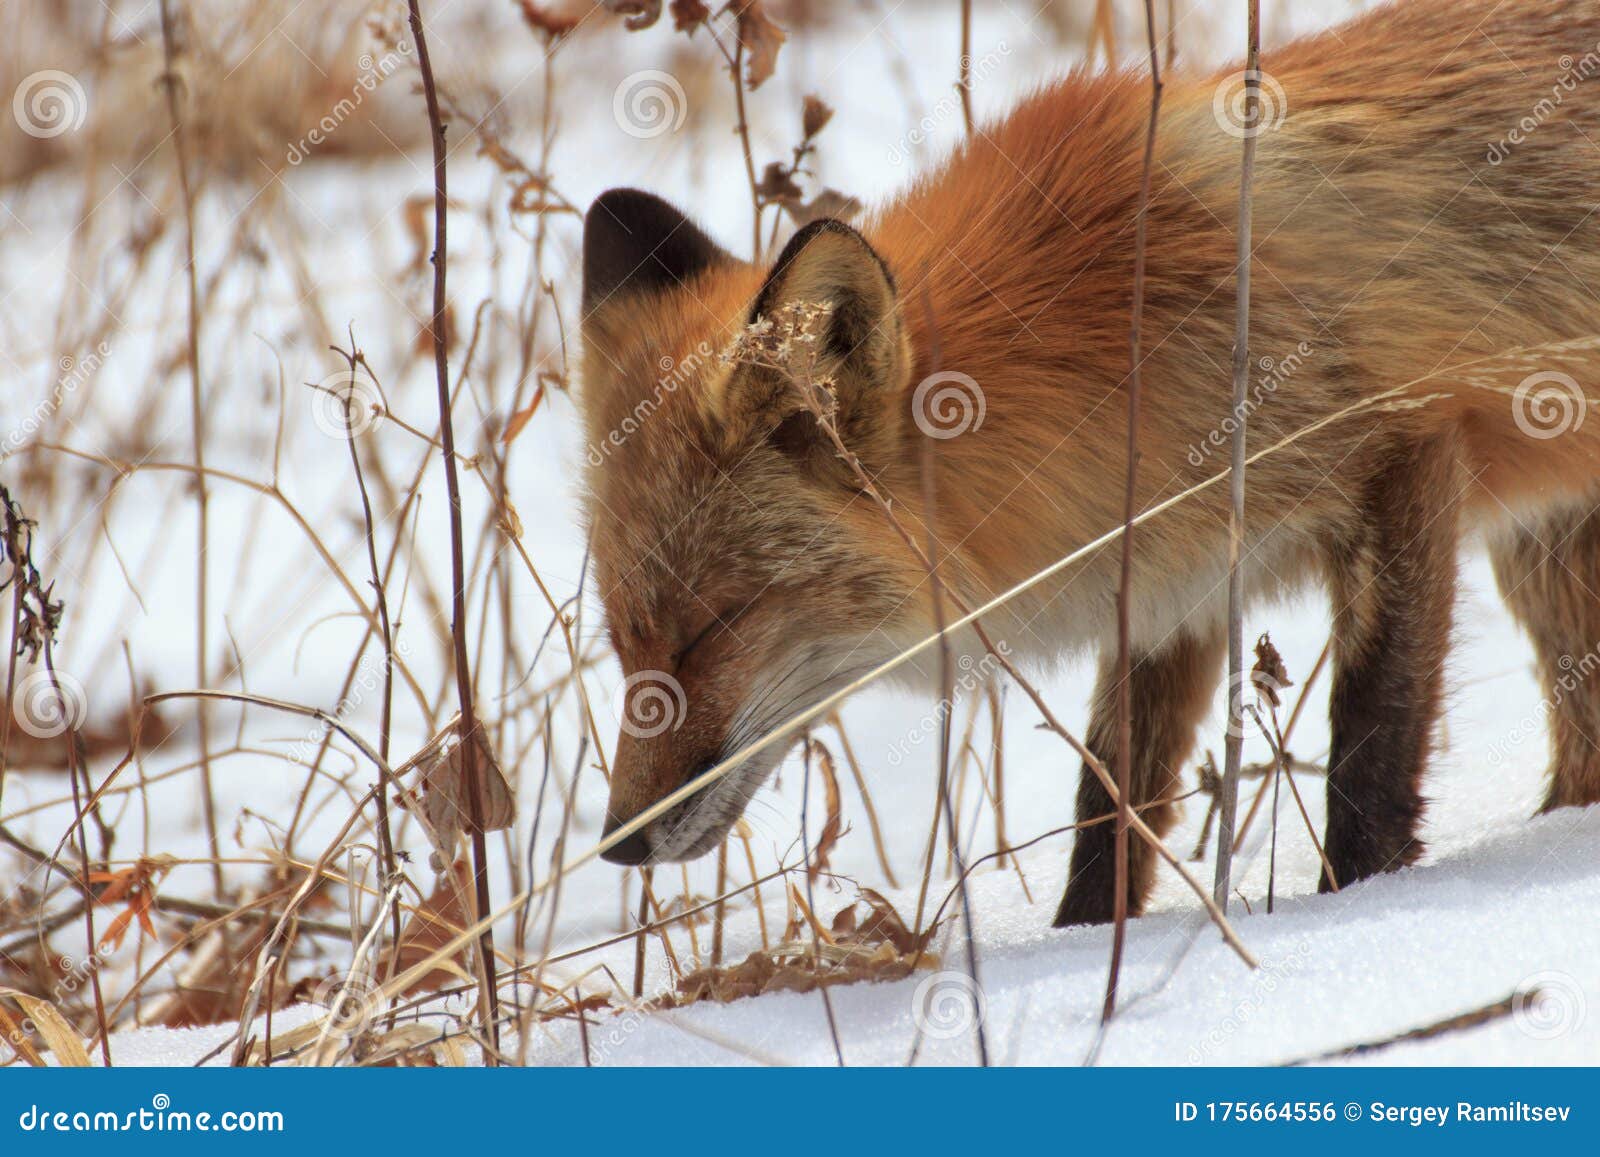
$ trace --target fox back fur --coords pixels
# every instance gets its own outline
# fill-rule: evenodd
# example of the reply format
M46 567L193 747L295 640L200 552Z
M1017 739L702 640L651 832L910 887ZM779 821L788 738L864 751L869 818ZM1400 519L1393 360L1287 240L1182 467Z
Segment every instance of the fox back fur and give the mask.
M783 373L717 356L746 327L804 302L828 307L818 346L845 444L918 535L931 525L943 583L977 605L1122 523L1135 227L1149 95L1142 75L1077 73L1033 95L860 226L825 221L803 228L770 266L735 259L665 201L628 189L603 194L585 219L582 406L589 449L587 506L600 589L632 702L663 681L681 695L681 715L664 728L623 726L612 772L613 828L935 627L928 572L853 478ZM1254 183L1245 583L1253 600L1323 584L1334 607L1326 888L1409 863L1420 854L1421 780L1440 706L1461 535L1483 529L1508 603L1532 638L1548 683L1600 640L1600 421L1583 422L1600 355L1600 7L1580 0L1408 0L1268 54ZM1147 223L1138 508L1198 487L1227 468L1241 141L1227 72L1169 78L1160 118ZM1158 831L1222 671L1227 582L1227 486L1209 485L1140 526L1133 537L1133 799ZM1118 548L1110 546L1016 599L984 625L1020 658L1101 649L1101 674L1086 743L1111 764ZM782 754L772 748L611 849L618 862L687 859L715 847ZM1600 685L1563 696L1553 718L1550 806L1600 801ZM1079 832L1059 924L1109 919L1114 904L1110 823ZM1136 842L1129 890L1134 912L1147 894L1155 860ZM1080 820L1113 810L1097 779L1082 778ZM933 508L923 503L923 462L935 476Z

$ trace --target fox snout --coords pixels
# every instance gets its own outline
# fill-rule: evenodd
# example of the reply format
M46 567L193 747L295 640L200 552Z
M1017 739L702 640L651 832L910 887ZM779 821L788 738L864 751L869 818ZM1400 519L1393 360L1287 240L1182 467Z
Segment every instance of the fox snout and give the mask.
M715 687L697 686L693 697L676 677L662 671L638 671L626 678L618 700L619 729L603 838L716 767L721 761L729 716ZM602 859L625 866L695 859L719 844L740 814L748 794L738 789L749 769L741 766L681 801L602 852Z

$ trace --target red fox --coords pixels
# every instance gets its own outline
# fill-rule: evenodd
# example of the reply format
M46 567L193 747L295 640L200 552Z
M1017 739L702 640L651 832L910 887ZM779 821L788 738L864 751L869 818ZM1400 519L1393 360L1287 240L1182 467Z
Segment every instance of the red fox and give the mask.
M1547 808L1600 802L1600 681L1573 680L1569 668L1600 639L1600 421L1583 422L1600 354L1600 6L1581 0L1410 0L1268 53L1259 122L1239 122L1240 74L1170 77L1160 117L1149 207L1138 504L1143 510L1227 468L1241 135L1256 136L1249 449L1287 442L1249 466L1244 570L1252 599L1280 597L1321 579L1331 599L1334 633L1324 890L1414 862L1421 853L1422 779L1439 713L1462 536L1483 531L1505 599L1535 647L1553 715ZM1130 71L1067 77L974 134L945 164L857 228L832 220L803 227L769 268L734 258L677 209L648 193L616 188L595 200L584 225L581 408L590 447L586 507L610 637L628 678L626 708L665 708L669 721L624 727L614 758L608 831L936 627L929 576L780 375L714 355L747 326L800 302L829 306L820 354L837 399L837 432L909 526L933 524L944 584L975 606L1121 524L1135 217L1149 98L1147 77ZM1133 557L1132 799L1158 833L1170 829L1179 774L1218 689L1225 650L1227 486L1205 488L1138 527ZM1109 766L1115 757L1114 628L1119 548L1112 544L1013 601L983 624L1017 656L1046 659L1098 647L1103 657L1086 743ZM771 748L607 851L626 864L693 859L718 845L783 754ZM1113 912L1112 824L1079 831L1056 925L1107 921ZM1156 858L1135 840L1128 903L1140 912ZM1076 814L1085 821L1114 810L1097 778L1081 775ZM937 508L923 508L922 464L931 448Z

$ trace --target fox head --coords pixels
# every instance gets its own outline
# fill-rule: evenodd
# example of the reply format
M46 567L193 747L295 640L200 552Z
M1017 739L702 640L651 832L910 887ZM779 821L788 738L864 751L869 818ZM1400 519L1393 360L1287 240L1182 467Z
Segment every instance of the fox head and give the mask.
M618 189L603 194L585 215L580 409L587 439L586 512L597 582L610 638L626 678L613 703L620 716L606 831L619 826L880 661L923 622L917 565L782 372L724 357L736 336L798 302L827 305L814 361L837 397L835 428L866 470L889 481L901 477L912 356L893 277L865 238L842 222L821 221L801 229L769 270L735 259L670 204L641 191ZM777 743L608 850L605 859L628 864L690 860L717 846L786 751Z

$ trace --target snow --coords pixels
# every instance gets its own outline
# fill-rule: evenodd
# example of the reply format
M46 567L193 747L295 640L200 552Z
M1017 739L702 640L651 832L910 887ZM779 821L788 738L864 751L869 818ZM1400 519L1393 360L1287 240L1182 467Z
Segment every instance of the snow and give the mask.
M1307 1058L1426 1025L1542 984L1543 998L1508 1018L1371 1054L1374 1062L1416 1064L1571 1064L1600 1062L1600 810L1537 816L1545 753L1531 653L1497 600L1485 560L1474 550L1465 562L1447 723L1428 782L1427 857L1417 867L1318 897L1318 858L1285 792L1279 826L1275 912L1266 915L1267 823L1257 823L1236 868L1235 929L1262 965L1252 973L1209 925L1185 884L1163 868L1150 913L1129 925L1120 1014L1097 1050L1103 1064L1271 1064ZM171 476L133 474L105 506L118 559L96 543L107 476L73 468L82 484L39 534L70 607L60 664L83 680L95 713L120 711L129 698L124 639L140 677L161 690L193 686L193 502ZM279 374L288 396L281 488L364 593L365 551L351 509L346 448L316 431L304 387L340 367L307 333L301 290L281 268L225 276L206 349L220 464L253 480L271 477ZM246 660L230 685L303 702L332 704L360 632L350 601L275 500L221 481L212 487L210 581L217 598L214 669L237 647ZM840 111L824 136L817 178L869 200L890 194L957 138L960 117L939 121L902 164L883 161L916 127L886 61L903 57L923 107L933 107L949 81L954 24L903 12L877 28L866 4L820 40L796 39L774 81L753 102L758 157L787 155L799 93L821 90ZM981 867L970 880L985 1027L992 1058L1011 1065L1083 1064L1095 1047L1111 932L1047 927L1064 881L1070 836L1054 835L1019 856L1031 903L1012 868ZM416 157L373 164L305 164L280 186L337 338L348 319L381 372L390 405L416 426L431 412L429 367L401 364L426 302L398 207L428 184ZM741 164L721 133L635 142L608 115L617 76L660 63L663 27L564 63L564 113L553 165L564 193L580 204L610 185L636 184L675 195L735 247L748 223L743 182L706 179ZM820 995L784 993L647 1015L623 1009L588 1026L596 1064L833 1064L837 1058ZM922 742L898 768L882 757L925 731L931 705L906 693L869 689L844 714L870 785L900 888L883 880L856 785L840 768L846 833L832 869L885 894L908 919L934 800L934 745ZM901 981L829 989L843 1059L861 1064L971 1064L971 1033L917 1032L921 1009L969 1020L960 942L945 936L938 967ZM584 550L572 495L580 450L571 402L556 395L515 443L512 489L531 555L558 602L579 592ZM307 735L300 719L217 705L211 729L227 743L241 726L246 749L215 762L226 855L259 864L274 854L303 777L276 755ZM129 301L92 389L95 407L70 408L55 440L96 452L123 454L114 405L131 414L151 363L169 355L183 315L178 292ZM1070 823L1078 762L1013 693L1006 706L1008 839L1017 843ZM192 728L146 759L149 806L132 793L108 805L123 827L116 853L204 856L193 774L157 778L194 757ZM1020 13L983 5L973 55L1007 50L977 93L980 112L996 112L1063 65ZM30 225L0 290L42 315L54 296L17 290L54 272L73 214L72 197L46 184L9 206ZM564 880L552 951L572 951L625 929L621 870L590 862ZM464 211L452 217L452 294L462 312L485 294L516 301L525 254L490 272L490 236ZM1246 636L1270 630L1295 680L1305 679L1328 633L1321 595L1250 610ZM796 856L803 772L793 758L748 813L762 872ZM131 1028L112 1036L117 1064L191 1065L228 1039L233 1025L187 1030ZM55 776L18 772L5 781L5 822L52 847L70 818ZM347 787L317 786L297 851L323 847L372 773L358 763ZM1041 675L1041 686L1068 726L1081 734L1093 671L1082 658ZM442 685L428 608L415 587L398 611L422 688ZM605 789L593 769L580 773L568 859L598 839ZM51 381L54 357L24 316L5 322L7 344L32 383ZM551 1021L525 1042L530 1064L582 1064L578 1026ZM530 60L501 49L507 118L537 124ZM187 460L186 394L165 398L152 461ZM550 618L542 597L525 581L511 595L523 656L532 653ZM504 192L463 149L452 159L452 197L471 206ZM549 979L571 979L602 965L631 978L631 941L551 966ZM1291 749L1305 759L1326 751L1326 680L1312 696ZM993 818L971 782L961 800L972 858L994 850ZM424 451L413 438L383 427L375 434L393 476L408 479ZM760 945L756 913L741 900L729 914L727 958L737 960ZM428 735L409 691L397 691L395 751L413 751ZM443 543L442 482L435 467L425 477L421 541ZM563 702L553 761L565 782L577 752L576 713ZM1206 807L1194 798L1168 843L1182 856L1194 847ZM163 886L171 895L205 895L209 869L187 862ZM607 657L587 678L602 726L618 671ZM202 214L200 236L224 237L246 207L230 203ZM1268 38L1309 22L1301 6L1268 5ZM644 983L647 996L670 988L667 961L652 940ZM527 682L537 688L566 670L557 638ZM351 706L351 725L375 733L377 698L368 691ZM551 237L554 265L571 263L577 233L568 225ZM816 896L825 919L855 896L821 881ZM712 894L713 867L701 862L686 871L694 895ZM538 790L538 758L515 770L524 803ZM480 489L468 478L466 522L476 527L486 512ZM1215 60L1216 30L1196 28L1191 53ZM1320 833L1323 785L1308 777L1301 785ZM784 924L777 884L764 889L769 924ZM1224 729L1220 700L1204 734L1215 744ZM496 862L495 897L512 894L504 862ZM298 1008L274 1017L275 1032L312 1014ZM408 562L440 580L446 559ZM671 869L656 873L669 898L680 890ZM406 842L420 864L427 849L413 829ZM499 669L492 617L486 669ZM525 852L530 816L522 815L515 841ZM552 841L546 826L539 847L540 876ZM941 863L932 902L951 886ZM1190 867L1209 884L1210 860Z

